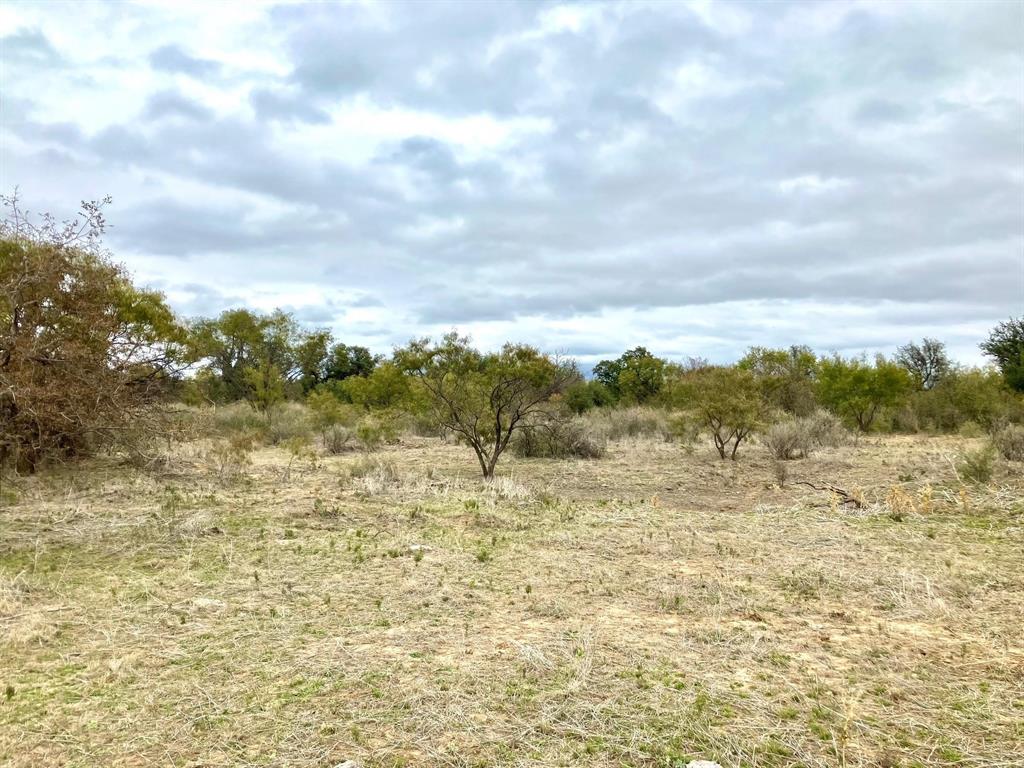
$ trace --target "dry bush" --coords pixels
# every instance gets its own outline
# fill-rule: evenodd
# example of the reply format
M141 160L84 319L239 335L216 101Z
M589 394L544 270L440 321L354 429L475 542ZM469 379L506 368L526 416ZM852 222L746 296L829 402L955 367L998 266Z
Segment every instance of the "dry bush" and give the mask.
M1011 461L1024 461L1024 426L1020 425L1010 424L994 432L992 439L994 446L1005 459Z
M497 499L519 502L529 502L534 500L535 495L532 489L523 483L507 476L495 476L484 481L484 488Z
M803 420L788 420L772 424L764 434L763 442L776 459L785 460L804 458L810 454L812 447L812 440L810 432Z
M400 486L402 481L395 464L389 460L364 460L349 466L348 472L355 488L371 495L378 495L394 489Z
M804 458L810 455L813 450L824 447L837 447L846 443L849 439L849 435L839 419L828 411L819 411L810 416L778 422L770 426L763 437L763 442L776 459L789 460Z
M10 456L18 471L32 473L43 461L72 459L108 448L142 449L148 441L164 433L165 410L160 406L182 361L181 346L185 332L159 293L136 288L122 267L114 263L98 244L104 225L101 203L83 203L82 218L60 225L47 216L34 225L20 209L15 198L4 198L8 216L0 224L0 466Z
M551 458L555 459L576 458L602 458L606 451L606 442L600 436L596 437L588 432L586 422L579 418L562 420L554 419L546 423L518 431L514 436L510 447L514 455L525 458Z
M340 454L348 450L354 446L355 436L352 429L346 426L339 424L325 426L321 431L321 437L324 449L328 453L334 455Z
M629 438L651 438L668 441L673 437L667 414L657 409L641 406L634 406L623 408L594 409L582 417L589 434L600 440L617 441Z
M276 405L267 411L267 439L270 444L275 445L285 443L296 438L310 439L314 429L312 414L309 408L302 403L290 402L285 402Z
M251 462L251 454L254 449L255 438L252 434L238 433L227 438L216 440L206 454L206 458L212 465L221 480L228 480L237 478Z
M844 426L840 418L827 410L821 409L801 420L806 426L813 446L824 448L835 448L850 444L851 438L850 433Z
M209 423L216 434L223 436L229 436L233 434L247 434L251 436L261 436L265 433L267 426L266 419L256 412L246 402L241 401L231 404L214 408L209 414Z

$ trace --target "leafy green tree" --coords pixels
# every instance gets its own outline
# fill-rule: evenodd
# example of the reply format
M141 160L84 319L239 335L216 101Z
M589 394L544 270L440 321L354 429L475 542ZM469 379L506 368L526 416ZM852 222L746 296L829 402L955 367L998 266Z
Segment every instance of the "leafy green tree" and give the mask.
M602 360L593 369L594 379L604 385L614 398L629 403L644 403L657 395L665 381L665 361L654 356L645 347L637 347L626 352L615 360Z
M375 356L365 347L338 343L332 347L327 359L325 369L325 380L342 380L355 376L369 376L381 360L379 356Z
M295 360L299 373L299 380L303 393L308 393L321 383L326 380L326 369L328 357L328 347L331 341L331 335L329 331L323 330L316 330L306 334L295 346L294 351Z
M810 347L793 345L787 349L773 349L762 347L752 347L738 363L738 367L750 371L758 380L768 401L780 409L797 416L806 416L813 412L817 404L814 390L817 367L817 359Z
M912 341L898 349L895 356L895 361L909 372L916 383L919 390L929 390L941 381L950 371L952 366L944 344L937 340L925 337L920 345Z
M250 386L247 370L251 368L259 369L265 364L274 367L285 382L299 381L307 374L316 376L307 366L315 367L315 356L318 352L323 331L308 333L299 326L291 315L280 310L265 314L242 308L227 310L217 317L197 320L192 327L192 345L196 356L221 379L227 400L247 399ZM310 335L318 338L309 343ZM300 359L299 350L306 357Z
M395 352L394 363L419 381L438 424L462 437L474 450L485 478L493 477L499 459L517 430L533 426L549 412L553 398L561 394L579 375L574 365L550 357L529 346L506 344L499 353L483 353L471 347L468 338L450 332L436 345L428 339L418 340Z
M710 431L715 446L721 458L736 460L739 447L748 436L764 422L768 408L760 383L750 370L736 367L709 366L684 373L678 385L672 388L678 405L695 411L700 422Z
M864 359L845 359L837 355L819 361L818 382L818 395L821 402L836 414L851 419L861 431L868 432L882 409L895 407L904 400L913 387L913 381L905 368L878 355L873 366Z
M988 339L980 345L981 350L995 361L1009 387L1018 392L1024 392L1024 317L1010 319L997 325L991 332Z

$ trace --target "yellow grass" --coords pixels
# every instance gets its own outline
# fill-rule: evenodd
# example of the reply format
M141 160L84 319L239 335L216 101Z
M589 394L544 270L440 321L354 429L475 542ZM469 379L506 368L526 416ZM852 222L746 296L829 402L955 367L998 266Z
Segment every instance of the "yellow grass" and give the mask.
M364 766L676 766L701 757L729 766L1020 766L1024 748L1024 480L1005 462L987 487L960 486L949 459L970 442L951 438L873 438L787 464L788 484L780 489L765 449L751 445L735 464L659 441L615 443L600 461L503 460L496 483L481 483L468 449L422 439L374 453L297 460L283 449L261 449L239 473L223 472L201 443L186 445L160 473L100 463L19 480L0 513L0 763L12 766L333 766L350 759ZM861 494L866 507L853 509L794 481L828 482Z

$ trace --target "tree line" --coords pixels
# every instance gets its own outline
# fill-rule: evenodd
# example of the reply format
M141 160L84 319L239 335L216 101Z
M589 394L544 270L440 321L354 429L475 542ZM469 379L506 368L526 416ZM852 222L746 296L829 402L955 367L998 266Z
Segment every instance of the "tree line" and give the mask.
M175 316L160 293L138 288L99 243L104 228L103 201L85 204L78 220L59 223L47 215L35 222L9 197L3 200L8 213L0 226L0 462L29 473L48 458L68 459L143 439L159 431L168 402L217 405L243 400L269 421L286 400L306 401L326 424L342 418L340 405L370 413L412 413L472 447L484 476L490 476L516 432L544 429L571 414L626 405L646 405L692 413L724 458L735 458L741 442L768 421L783 415L800 419L824 407L860 430L954 430L971 421L989 430L1024 417L1024 318L1001 322L980 345L994 365L983 369L958 366L935 338L906 344L892 357L819 356L803 345L780 349L753 347L734 365L712 365L699 357L680 362L661 359L640 346L597 364L588 380L573 362L522 344L508 344L494 353L474 349L469 339L452 332L439 340L417 339L385 356L334 339L326 329L304 329L289 313L234 308L215 317L186 320Z

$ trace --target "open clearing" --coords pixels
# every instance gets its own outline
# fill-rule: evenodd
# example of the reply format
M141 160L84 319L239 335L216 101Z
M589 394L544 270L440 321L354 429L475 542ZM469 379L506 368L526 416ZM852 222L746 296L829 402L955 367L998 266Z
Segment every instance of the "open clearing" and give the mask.
M364 766L675 766L700 757L728 766L1020 766L1024 751L1024 481L1004 463L988 486L960 486L948 459L973 441L956 438L874 437L788 464L789 484L779 489L765 449L749 445L737 464L719 461L705 445L689 456L677 445L652 441L617 443L598 461L503 460L497 483L482 484L469 449L420 438L371 454L294 461L281 449L261 449L240 478L220 478L199 442L183 446L163 471L143 471L101 463L21 480L16 489L4 488L0 550L0 763L13 766L333 766L350 759ZM866 508L854 510L795 479L862 489Z

